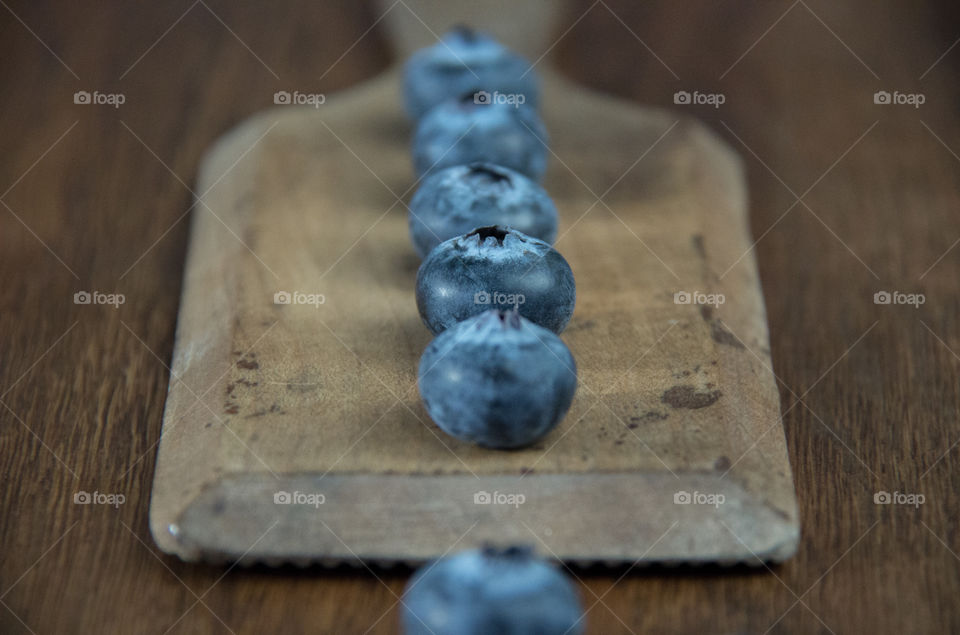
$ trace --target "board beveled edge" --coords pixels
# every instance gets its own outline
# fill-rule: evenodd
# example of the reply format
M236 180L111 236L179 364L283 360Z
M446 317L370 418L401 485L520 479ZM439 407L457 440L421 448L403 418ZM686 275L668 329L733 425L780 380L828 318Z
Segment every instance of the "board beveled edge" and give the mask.
M320 474L269 475L248 473L228 475L209 485L167 529L167 549L184 560L277 565L336 564L353 561L382 565L421 563L438 556L436 544L460 549L487 543L529 543L545 556L580 565L618 566L633 563L751 565L783 562L796 552L800 530L788 513L750 495L736 480L714 472L668 473L613 473L504 475L477 477L472 475ZM714 504L690 500L698 492L711 492Z

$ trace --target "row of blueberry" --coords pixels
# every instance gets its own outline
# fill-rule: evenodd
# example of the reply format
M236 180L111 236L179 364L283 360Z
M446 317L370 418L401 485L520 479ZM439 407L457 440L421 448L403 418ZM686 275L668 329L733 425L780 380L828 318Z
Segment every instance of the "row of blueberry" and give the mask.
M424 259L417 274L416 299L423 322L436 336L420 359L418 385L426 410L441 429L458 439L493 448L517 448L532 444L554 428L570 407L577 384L575 361L559 336L574 312L575 284L569 264L551 245L557 234L557 210L538 182L546 169L546 133L536 110L539 84L528 63L486 35L458 27L436 44L414 54L405 67L404 86L407 111L417 121L413 144L414 168L423 181L410 203L410 235L417 252ZM406 634L582 634L584 616L574 587L564 575L524 547L488 548L448 556L422 569L410 580L404 595L403 626Z
M420 361L419 388L428 413L442 430L457 438L491 448L514 448L531 445L554 428L569 409L577 385L575 361L558 335L572 317L576 293L573 273L565 259L551 245L557 234L557 210L545 190L534 180L542 176L546 162L545 131L535 107L538 100L537 78L522 59L489 37L461 27L448 34L443 40L414 54L405 67L404 90L409 114L419 116L413 142L414 167L423 180L410 205L410 235L423 261L417 274L416 301L425 325L438 337L427 347ZM490 97L507 93L524 96L510 101Z

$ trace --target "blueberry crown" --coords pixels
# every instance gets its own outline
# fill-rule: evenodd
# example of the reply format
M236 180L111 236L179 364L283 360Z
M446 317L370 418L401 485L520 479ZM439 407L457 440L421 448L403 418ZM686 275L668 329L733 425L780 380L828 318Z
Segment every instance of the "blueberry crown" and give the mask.
M470 174L473 175L486 177L494 182L505 182L509 183L512 179L510 174L491 164L485 163L478 163L476 162L469 165Z
M482 552L484 556L495 558L514 559L527 559L533 556L533 548L529 545L512 545L504 547L498 547L489 543L482 546Z
M497 316L502 324L503 326L516 329L520 329L522 325L520 316L517 305L514 308L509 310L497 310Z
M466 25L458 24L451 28L448 35L468 43L472 43L478 39L478 33L472 28Z
M498 246L503 246L505 238L510 234L515 233L510 230L501 226L496 225L477 228L466 234L465 238L477 236L480 244L486 244L487 238L494 238Z

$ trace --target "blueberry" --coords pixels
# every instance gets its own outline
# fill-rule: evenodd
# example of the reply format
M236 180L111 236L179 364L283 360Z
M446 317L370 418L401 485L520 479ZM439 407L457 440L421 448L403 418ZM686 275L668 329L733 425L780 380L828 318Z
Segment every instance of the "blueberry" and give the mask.
M557 230L557 211L551 199L543 188L523 175L508 168L487 163L473 163L468 165L450 167L431 174L422 183L410 203L410 234L415 247L422 259L441 242L466 233L479 226L505 225L549 243L553 243Z
M506 449L530 445L553 429L569 409L577 386L576 366L572 355L562 340L553 333L525 319L514 311L491 310L459 323L438 336L429 344L421 357L418 376L418 387L428 414L439 427L455 438L487 447Z
M555 567L536 557L528 547L510 547L503 549L487 547L481 549L464 551L427 564L411 578L404 593L402 619L403 630L406 635L582 635L584 627L583 612L576 590L570 580Z
M533 109L502 103L476 103L473 92L441 103L431 110L419 121L414 136L412 148L414 167L419 177L433 170L480 161L507 166L539 182L546 170L547 158L547 137L544 125Z
M417 271L416 298L419 311L425 325L435 334L461 321L492 308L516 308L522 316L558 334L563 330L573 313L575 302L575 284L573 274L566 260L546 242L502 226L479 227L464 235L447 240L433 249Z
M404 96L407 113L415 120L424 115L429 109L450 98L481 89L492 95L496 92L523 102L529 107L536 107L539 95L538 80L529 63L486 34L464 27L457 27L444 35L438 43L413 53L404 68Z

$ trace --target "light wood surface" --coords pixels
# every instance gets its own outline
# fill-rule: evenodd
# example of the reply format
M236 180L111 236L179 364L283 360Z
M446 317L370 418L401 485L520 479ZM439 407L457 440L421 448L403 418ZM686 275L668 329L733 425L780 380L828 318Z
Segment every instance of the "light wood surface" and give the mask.
M556 200L561 220L557 247L570 262L578 283L578 307L564 337L578 362L579 394L565 420L543 440L521 451L493 451L450 439L429 420L416 391L416 364L430 337L417 315L413 294L417 261L407 234L406 200L415 184L409 157L410 132L399 102L400 75L393 71L314 107L280 106L256 116L217 142L201 164L197 190L203 194L194 221L151 508L151 530L160 548L192 560L212 554L252 561L370 559L416 562L489 541L533 543L545 556L580 562L709 561L760 563L792 556L798 537L796 505L780 420L761 293L747 227L746 193L738 158L705 128L679 114L642 108L591 92L543 70L543 112L554 162L544 185ZM473 500L483 493L524 498L510 513ZM290 294L291 304L277 304L277 294ZM690 294L690 303L678 303L676 294Z
M957 223L960 134L957 118L956 8L946 3L853 2L687 3L605 1L605 5L580 2L561 30L586 13L547 56L578 82L634 101L672 108L677 89L725 92L723 108L687 108L740 150L748 176L751 217L791 462L796 477L803 531L796 557L773 569L574 569L592 633L947 633L960 631L956 464L960 406L956 277L960 254ZM297 89L334 94L382 71L391 61L379 25L335 63L380 16L358 3L240 4L205 0L229 30L200 3L99 3L97 9L56 2L6 2L30 30L0 7L0 72L5 90L0 176L0 257L0 400L0 628L2 633L396 633L398 599L409 569L243 569L186 564L152 545L147 518L188 238L186 219L176 222L192 203L193 182L201 156L216 137L272 102L273 91ZM125 92L128 101L117 110L74 106L71 95L78 89ZM880 88L927 94L921 109L876 108L871 95ZM73 305L71 296L82 288L124 292L127 302L118 308ZM873 305L878 289L925 292L928 301L920 309ZM127 500L118 508L72 503L77 490L123 493ZM921 507L873 504L880 490L925 493ZM33 36L32 31L78 75L78 80ZM815 181L802 206L786 209Z

